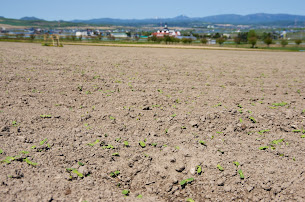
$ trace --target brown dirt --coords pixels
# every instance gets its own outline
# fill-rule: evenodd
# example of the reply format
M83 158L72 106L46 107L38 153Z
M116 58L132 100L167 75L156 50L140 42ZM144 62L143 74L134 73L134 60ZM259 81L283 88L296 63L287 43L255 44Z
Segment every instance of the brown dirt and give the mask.
M0 43L0 148L3 152L0 156L0 201L177 201L184 201L189 198L199 201L265 200L305 201L305 165L305 138L301 138L305 128L305 116L302 112L305 108L305 60L304 53L225 51L113 47L66 46L62 48L46 47L36 44ZM178 183L189 178L195 178L184 187ZM66 168L76 169L86 177L81 177ZM288 105L273 107L272 103L286 102ZM117 170L121 171L118 176L111 177L110 173ZM202 174L196 174L196 168L199 164L202 168ZM124 189L130 190L129 196L124 197L122 193ZM142 148L138 143L145 140L146 147ZM15 160L2 161L9 156L15 157ZM240 179L239 168L244 173L244 179ZM236 160L241 164L237 167L233 164ZM135 198L140 194L144 196L141 200ZM224 170L220 171L216 165L221 165ZM129 147L124 146L124 141L128 141ZM257 123L251 122L250 117L254 118ZM263 146L269 146L264 150L259 150ZM205 141L205 145L200 144L199 140ZM39 165L29 165L30 161ZM111 145L114 149L104 148ZM116 152L120 156L112 156Z

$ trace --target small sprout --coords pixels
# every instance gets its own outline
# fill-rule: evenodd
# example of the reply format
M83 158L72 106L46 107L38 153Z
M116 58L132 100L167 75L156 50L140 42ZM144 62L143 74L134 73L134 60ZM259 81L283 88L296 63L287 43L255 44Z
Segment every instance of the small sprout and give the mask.
M115 120L115 117L110 116L109 118L112 120Z
M35 145L31 147L31 149L35 149L37 147Z
M225 152L219 149L217 151L221 153L221 154L225 154L223 153Z
M152 146L156 147L157 145L157 143L151 143L151 147Z
M256 119L255 121L254 117L249 117L250 120L254 123L256 123Z
M23 161L24 161L28 164L34 166L38 165L38 164L31 161L27 158L23 159Z
M236 105L240 108L243 108L240 104Z
M296 158L294 157L291 159L294 161L296 161Z
M205 146L206 144L206 142L202 140L199 140L199 142L200 144Z
M78 163L80 166L84 166L85 164L79 161Z
M3 150L1 148L0 150L0 154L3 154Z
M119 153L115 152L117 153L113 153L112 156L119 156Z
M192 183L190 182L194 181L194 178L188 178L188 179L180 181L179 185L180 184L183 188L187 183Z
M49 115L40 115L41 118L51 118L53 116Z
M236 161L234 162L233 162L236 166L237 168L240 164L240 163Z
M140 194L137 196L137 198L142 199L143 196Z
M80 173L77 169L73 169L72 172L76 174L81 178L83 178L84 177L82 173Z
M242 118L239 119L240 123L242 123L243 122Z
M178 146L176 146L175 149L179 150L181 148Z
M302 135L301 138L305 138L305 135Z
M40 142L40 145L43 145L47 140L47 138L43 140Z
M128 196L130 192L130 191L125 189L125 190L122 191L122 194L126 196Z
M265 150L269 148L268 146L263 146L259 147L259 150Z
M199 164L197 167L197 174L200 175L201 175L202 172L202 168Z
M302 112L302 114L305 114L305 108Z
M172 115L170 116L172 117L176 117L178 115L174 114Z
M120 138L116 138L115 141L118 142L122 139Z
M1 163L5 163L10 164L12 160L13 161L17 159L16 158L11 156L6 157L3 161L2 159Z
M126 147L129 147L129 145L128 141L125 141L123 142Z
M238 172L240 176L240 179L244 179L244 175L241 169L239 169Z
M224 168L219 164L218 163L217 167L220 171L224 171Z
M195 202L192 198L189 198L185 201L188 202Z
M265 132L269 132L271 130L266 129L268 130L260 130L258 133L261 135L265 133Z
M277 139L279 140L274 140L270 143L274 145L275 144L276 145L284 141L284 139Z
M294 130L291 132L298 133L303 132L300 130Z
M113 146L109 144L110 145L104 146L103 145L103 149L114 149L114 146Z
M289 103L283 102L279 103L275 103L271 104L274 106L284 106L288 104Z
M139 144L142 148L145 148L146 146L146 144L142 141L140 141Z
M28 154L30 152L26 151L21 151L20 153L24 154Z
M89 146L93 146L99 143L101 141L98 139L93 143L88 143Z
M118 171L111 172L110 175L111 177L115 177L119 175L120 173L120 171L116 170Z
M16 121L12 121L12 125L16 127L18 125Z

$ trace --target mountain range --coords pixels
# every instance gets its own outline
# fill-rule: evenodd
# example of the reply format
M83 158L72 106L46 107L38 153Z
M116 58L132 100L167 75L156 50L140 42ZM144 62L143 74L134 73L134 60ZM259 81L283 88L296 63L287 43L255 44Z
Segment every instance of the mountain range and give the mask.
M282 14L276 14L256 13L258 14L241 15L231 14L219 15L203 17L189 17L182 15L172 18L161 18L139 19L122 19L104 18L85 20L73 20L72 22L92 24L101 24L124 25L130 25L134 26L141 25L147 25L151 24L156 25L160 25L160 23L168 23L172 26L183 25L190 26L196 24L204 23L223 24L236 24L269 25L273 24L294 25L296 24L305 26L305 16L298 15Z
M84 27L89 25L96 26L106 26L110 25L119 26L130 26L137 27L144 26L157 27L166 23L171 27L175 26L186 27L196 27L204 26L210 24L223 24L246 25L264 25L269 26L273 25L278 26L288 26L295 25L305 27L305 16L301 15L282 14L278 14L256 13L258 14L240 15L232 14L218 15L203 17L190 17L183 15L178 16L173 18L159 18L137 19L123 19L107 18L103 18L84 20L77 19L77 20L66 21L60 20L60 24L58 21L49 21L45 20L35 17L24 17L20 19L13 19L5 18L1 16L1 20L0 24L8 24L20 26L31 26L54 27L75 26Z

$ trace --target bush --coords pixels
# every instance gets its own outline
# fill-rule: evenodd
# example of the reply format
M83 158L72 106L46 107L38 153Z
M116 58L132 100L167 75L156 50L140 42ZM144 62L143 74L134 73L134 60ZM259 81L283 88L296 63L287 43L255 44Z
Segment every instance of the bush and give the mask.
M76 36L75 35L71 35L72 42L73 41L77 40L76 39Z
M219 45L221 45L227 40L225 38L221 37L219 38L217 38L216 41Z
M81 42L82 39L82 36L81 34L78 38Z
M300 39L296 39L295 42L298 46L302 43L302 40Z
M207 44L208 40L205 38L203 38L199 41L203 44Z
M273 41L272 38L268 37L264 39L264 43L269 47L270 45L270 43L271 45Z
M284 39L282 39L281 42L282 47L286 47L284 46L288 45L288 40Z
M186 44L187 43L191 44L192 43L192 39L188 38L183 38L181 39L182 43Z

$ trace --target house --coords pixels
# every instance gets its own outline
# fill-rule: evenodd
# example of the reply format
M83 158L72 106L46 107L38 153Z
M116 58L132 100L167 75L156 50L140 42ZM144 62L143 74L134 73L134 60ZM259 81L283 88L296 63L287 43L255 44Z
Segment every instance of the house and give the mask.
M181 36L181 34L178 30L177 32L174 30L169 30L167 26L167 24L165 24L165 27L163 29L159 30L156 32L152 33L153 36L160 37L169 36L174 37Z
M129 36L125 33L111 33L110 35L111 37L120 38L126 38Z

